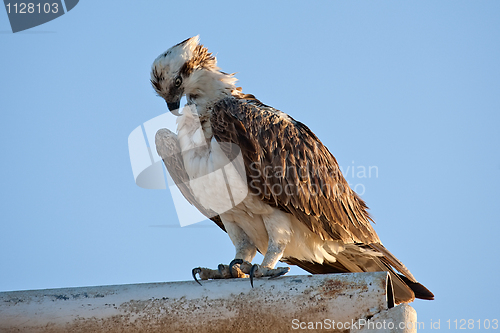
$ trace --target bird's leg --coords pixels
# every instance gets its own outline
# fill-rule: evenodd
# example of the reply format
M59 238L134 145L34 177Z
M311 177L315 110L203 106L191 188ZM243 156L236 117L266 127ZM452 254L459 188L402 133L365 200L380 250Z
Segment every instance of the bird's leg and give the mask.
M282 257L286 246L289 243L291 235L291 228L290 217L285 213L276 209L273 213L267 216L263 216L263 220L269 237L268 246L265 256L261 265L253 265L249 273L251 284L253 288L253 278L262 277L267 277L274 278L288 273L290 269L289 267L279 267L275 268L275 266Z
M271 243L271 240L268 246L268 250L261 265L256 264L252 266L249 274L251 284L253 288L253 279L260 277L268 277L272 278L280 276L285 274L289 272L290 268L288 267L275 267L276 264L283 255L284 249L287 244Z
M256 254L256 248L244 231L233 222L223 221L224 225L235 247L236 251L235 259L233 259L229 265L219 264L217 270L199 267L192 270L194 280L199 283L195 275L198 274L202 280L213 279L240 278L247 277L251 270L252 266L251 262Z

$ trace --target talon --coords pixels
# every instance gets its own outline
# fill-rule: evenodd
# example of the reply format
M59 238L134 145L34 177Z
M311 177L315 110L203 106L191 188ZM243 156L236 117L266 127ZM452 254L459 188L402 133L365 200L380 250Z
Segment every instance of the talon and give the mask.
M258 269L258 265L256 264L254 264L250 270L249 277L250 275L250 282L253 289L254 285L253 287L253 281L255 270Z
M242 264L243 262L243 260L241 259L234 259L230 262L229 267L229 272L231 276L231 278L235 278L234 277L232 270L233 266L236 264Z
M221 275L223 276L224 274L223 275L224 266L223 264L219 264L218 266L218 270Z
M290 270L290 268L288 267L281 267L282 270L281 271L274 274L269 277L269 279L273 279L280 276L287 274Z
M201 272L201 268L197 267L199 268L194 268L192 271L192 275L195 281L201 286L203 285L198 281L198 279L196 278L196 274L202 273Z

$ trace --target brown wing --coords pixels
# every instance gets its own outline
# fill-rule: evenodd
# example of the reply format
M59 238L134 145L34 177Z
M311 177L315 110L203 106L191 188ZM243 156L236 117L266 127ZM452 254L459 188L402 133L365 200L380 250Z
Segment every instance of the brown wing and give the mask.
M181 151L179 143L175 134L167 129L161 129L156 134L155 141L157 152L161 157L170 175L182 194L187 199L189 203L196 207L202 214L217 224L222 230L226 231L218 214L206 208L197 201L189 185L189 177L185 169L183 160L180 153Z
M242 152L250 192L269 204L291 214L324 239L341 240L347 243L381 243L371 224L372 220L367 211L367 207L363 200L351 189L342 175L335 158L311 131L308 127L277 110L249 99L241 99L229 97L214 105L211 120L213 134L218 142L229 142L238 146Z
M253 95L246 95L236 92L234 98L227 98L214 105L211 119L213 135L219 143L229 142L239 147L242 153L250 192L269 204L291 214L324 239L341 240L345 243L353 243L353 249L359 248L373 251L381 254L368 259L365 255L358 259L356 251L336 254L337 261L318 263L283 257L282 261L294 264L314 274L349 272L378 271L388 271L392 277L396 302L411 302L414 298L433 299L434 295L422 285L418 283L408 269L382 245L371 224L372 220L367 211L367 207L363 200L351 189L342 175L335 158L308 127L285 114L260 102ZM226 154L230 156L235 152L227 150ZM398 274L394 269L403 274Z

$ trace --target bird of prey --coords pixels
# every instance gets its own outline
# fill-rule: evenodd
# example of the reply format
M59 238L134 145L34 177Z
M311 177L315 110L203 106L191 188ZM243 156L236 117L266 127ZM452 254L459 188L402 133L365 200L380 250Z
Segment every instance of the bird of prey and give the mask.
M151 83L157 94L165 100L169 110L177 116L177 134L162 128L156 134L156 148L172 178L186 199L228 234L235 247L236 253L233 261L228 265L219 265L217 269L195 268L192 273L194 278L211 279L249 276L253 287L253 278L279 276L287 273L290 267L275 267L279 261L298 266L313 274L388 271L393 280L395 303L410 302L416 298L433 299L434 295L416 280L407 268L390 252L384 247L372 226L365 202L351 189L341 173L336 159L308 127L285 113L262 103L253 95L243 93L241 88L237 87L234 75L221 71L214 56L199 41L199 37L195 36L173 46L156 58L152 66ZM227 190L230 184L233 193L243 193L244 197L229 208L223 205L220 194ZM224 174L214 172L238 156L242 156L242 166ZM257 251L264 255L263 263L253 265L252 261ZM178 111L183 95L187 102L182 112Z

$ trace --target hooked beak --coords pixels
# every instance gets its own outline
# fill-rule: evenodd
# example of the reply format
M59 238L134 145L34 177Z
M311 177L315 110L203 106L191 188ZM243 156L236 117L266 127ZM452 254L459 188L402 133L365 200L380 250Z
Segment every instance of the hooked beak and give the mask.
M180 116L181 114L179 113L180 101L175 101L177 102L167 102L167 106L171 113L175 115L176 116Z

